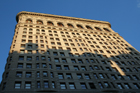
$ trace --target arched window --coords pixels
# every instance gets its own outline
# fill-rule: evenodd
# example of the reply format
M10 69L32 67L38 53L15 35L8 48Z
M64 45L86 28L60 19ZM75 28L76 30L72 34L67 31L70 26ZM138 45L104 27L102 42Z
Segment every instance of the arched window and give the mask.
M49 25L53 26L54 25L50 20L49 22L48 20L47 25Z
M86 26L87 29L93 30L90 26Z
M70 27L73 28L75 27L71 24L67 24L69 28Z
M27 19L26 22L27 23L32 23L32 20L31 19Z
M78 28L82 28L82 29L84 28L80 25L77 25Z
M61 23L57 23L57 25L62 27L65 26Z
M106 28L103 28L105 31L109 32L111 31Z
M102 31L99 27L95 27L96 30L101 31Z
M37 24L42 24L44 23L40 20L37 20Z

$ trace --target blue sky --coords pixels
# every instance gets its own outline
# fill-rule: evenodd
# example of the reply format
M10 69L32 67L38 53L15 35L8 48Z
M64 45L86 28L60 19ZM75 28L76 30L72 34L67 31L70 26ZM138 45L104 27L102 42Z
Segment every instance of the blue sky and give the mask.
M1 32L0 37L0 45L1 43L0 49L1 53L0 54L0 82L2 78L2 73L3 73L6 62L10 48L12 40L14 34L14 30L15 26L17 23L15 17L16 19L16 14L21 11L26 11L43 13L59 15L66 16L82 18L97 20L106 21L110 22L114 31L117 32L127 41L134 47L139 51L140 51L140 41L139 43L140 37L140 0L0 0L0 29L1 27L0 32Z

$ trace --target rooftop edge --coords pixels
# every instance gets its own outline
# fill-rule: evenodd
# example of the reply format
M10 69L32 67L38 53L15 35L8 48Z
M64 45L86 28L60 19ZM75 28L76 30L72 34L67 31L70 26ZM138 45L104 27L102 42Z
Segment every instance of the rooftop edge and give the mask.
M32 12L23 11L19 12L16 16L16 21L18 22L19 15L23 14L34 15L42 16L51 17L58 18L67 19L76 20L89 22L100 23L104 24L108 24L110 28L111 26L111 24L109 22L105 21L94 20L81 18L72 17L64 16L56 15L50 14L40 13Z

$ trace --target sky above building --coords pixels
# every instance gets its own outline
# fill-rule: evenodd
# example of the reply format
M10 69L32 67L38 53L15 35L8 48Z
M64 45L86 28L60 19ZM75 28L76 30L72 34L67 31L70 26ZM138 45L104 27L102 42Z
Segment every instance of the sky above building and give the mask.
M82 18L90 19L95 20L107 21L111 23L111 27L114 31L118 33L129 43L135 48L139 51L140 51L140 6L140 0L0 0L0 29L1 27L0 32L1 32L0 37L0 45L1 43L0 49L1 53L0 54L0 82L2 79L2 74L5 68L6 60L7 59L10 48L14 34L14 30L17 23L16 20L16 16L18 12L25 11L34 12L50 14L66 16Z

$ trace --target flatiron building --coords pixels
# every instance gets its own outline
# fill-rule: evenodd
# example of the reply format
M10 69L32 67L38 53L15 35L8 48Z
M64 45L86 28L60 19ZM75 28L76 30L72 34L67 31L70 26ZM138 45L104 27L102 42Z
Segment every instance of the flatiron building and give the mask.
M126 41L116 32L111 29L111 25L109 22L79 18L62 16L47 14L30 12L22 11L17 14L16 18L17 22L12 42L7 60L7 62L5 66L5 70L3 74L0 89L1 93L87 93L140 93L140 55L138 51L131 45Z

